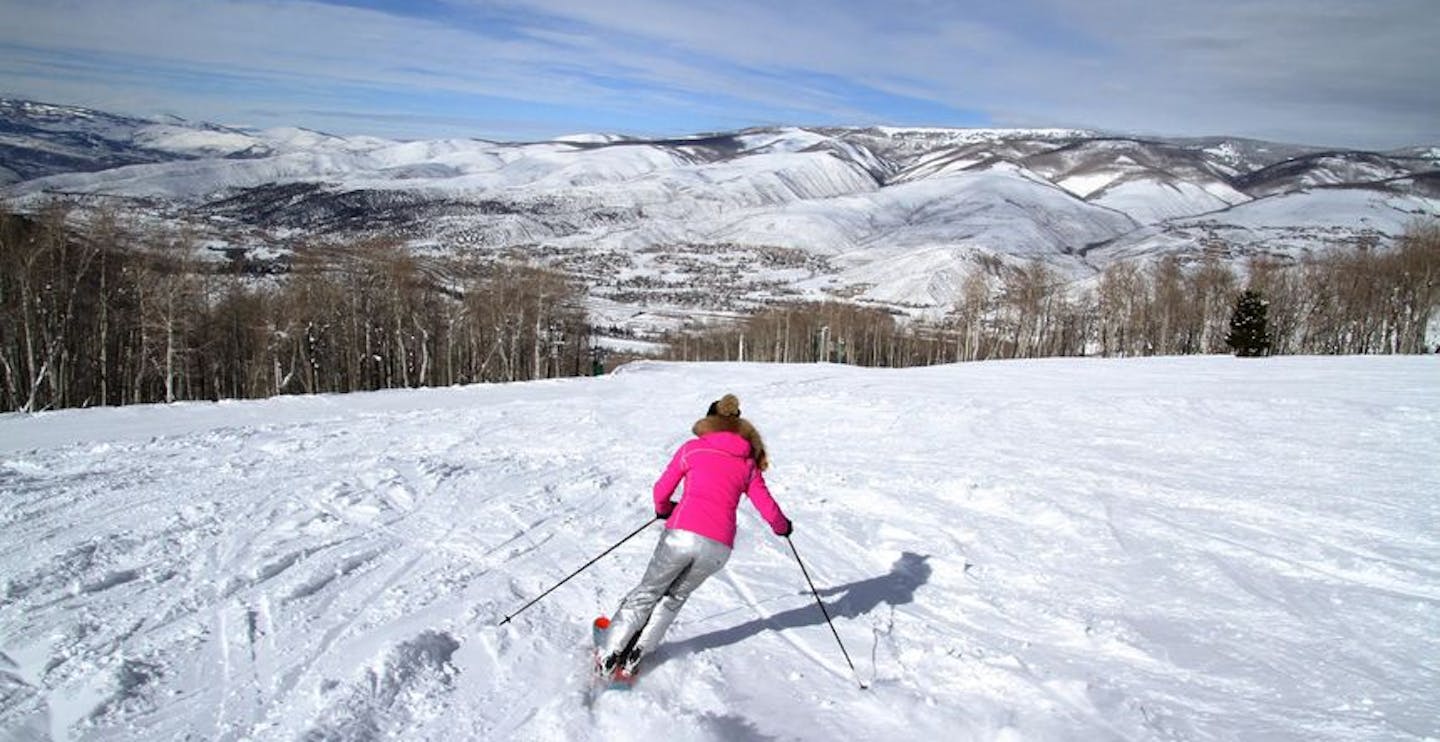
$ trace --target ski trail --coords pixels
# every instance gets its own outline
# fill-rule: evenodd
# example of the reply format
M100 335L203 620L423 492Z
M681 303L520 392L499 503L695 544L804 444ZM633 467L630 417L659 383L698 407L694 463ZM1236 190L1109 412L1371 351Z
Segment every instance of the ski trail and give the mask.
M999 363L901 371L819 367L638 365L607 379L35 416L24 421L47 444L0 457L0 738L105 739L973 739L1189 739L1422 740L1440 737L1434 696L1440 543L1432 534L1440 476L1435 359L1270 359L1258 364L1199 358ZM722 390L738 393L772 448L771 488L802 534L797 545L859 673L850 672L792 555L743 504L735 548L715 587L698 589L635 691L585 700L590 622L636 583L654 546L654 532L621 547L501 629L493 624L649 518L649 487L702 408Z

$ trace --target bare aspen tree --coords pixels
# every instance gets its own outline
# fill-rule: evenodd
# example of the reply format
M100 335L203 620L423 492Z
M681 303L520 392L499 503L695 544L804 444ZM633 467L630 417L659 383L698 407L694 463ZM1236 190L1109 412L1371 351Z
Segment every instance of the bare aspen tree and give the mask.
M187 229L171 232L154 232L148 238L146 264L149 302L143 306L141 321L149 327L150 333L159 342L152 362L160 376L163 390L163 402L174 402L189 389L189 334L197 318L203 299L199 277L194 234Z
M982 269L976 268L968 272L962 283L960 299L955 308L954 315L960 339L958 343L956 360L965 361L979 360L981 356L982 340L987 320L993 309L992 292L989 275Z
M1032 261L1023 268L1014 269L1005 276L1002 298L1007 306L1011 328L1011 357L1034 357L1041 353L1050 325L1058 279L1055 271L1040 261Z
M1430 324L1432 314L1440 307L1440 222L1431 220L1411 224L1401 237L1395 254L1393 272L1398 289L1395 295L1396 309L1399 321L1395 351L1401 353L1423 353L1428 351L1425 334Z
M0 204L0 372L3 376L5 397L2 409L17 410L28 397L29 362L32 357L33 339L30 327L31 257L34 226L30 219L11 213Z
M1206 256L1190 275L1190 291L1201 321L1201 332L1196 349L1197 353L1223 353L1227 350L1224 340L1235 298L1238 294L1237 279L1232 269L1213 253Z
M1151 288L1151 308L1148 314L1148 329L1151 349L1157 354L1172 354L1188 352L1183 330L1185 307L1187 300L1182 272L1178 259L1172 255L1166 255L1151 266L1149 281Z
M111 272L115 262L124 263L122 257L128 250L118 216L113 209L103 208L92 212L86 227L87 236L96 247L98 264L95 269L98 285L95 297L96 311L95 319L97 334L95 349L98 356L95 366L98 403L104 405L111 403L110 315L112 306L115 302Z
M1101 347L1103 355L1134 355L1145 345L1143 338L1137 338L1143 318L1143 307L1148 299L1148 290L1143 275L1134 263L1112 263L1101 275L1097 292Z
M78 324L76 313L78 301L88 293L86 283L98 250L93 245L72 240L67 227L68 207L57 202L46 206L41 213L31 236L19 241L17 259L13 263L17 271L21 332L23 336L23 367L18 370L18 410L29 412L43 407L68 406L69 366L73 354L72 335Z

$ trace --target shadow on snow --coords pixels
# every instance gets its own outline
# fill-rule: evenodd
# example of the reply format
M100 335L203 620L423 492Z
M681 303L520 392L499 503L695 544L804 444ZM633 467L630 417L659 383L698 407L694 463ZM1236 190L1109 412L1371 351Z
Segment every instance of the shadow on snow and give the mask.
M887 574L832 588L818 589L820 596L825 599L825 607L832 619L855 618L869 613L883 604L897 606L912 602L916 590L927 582L932 572L927 556L905 551ZM806 605L767 617L756 619L734 627L705 634L662 646L655 654L656 665L674 658L738 643L764 632L824 624L826 619L813 600Z

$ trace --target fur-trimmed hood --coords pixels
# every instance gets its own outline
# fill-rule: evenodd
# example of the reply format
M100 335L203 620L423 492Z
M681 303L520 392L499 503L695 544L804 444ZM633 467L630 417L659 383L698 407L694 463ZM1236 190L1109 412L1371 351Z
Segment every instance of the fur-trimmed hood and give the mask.
M762 439L757 429L747 420L739 416L721 415L707 415L692 426L693 435L700 436L717 432L729 432L739 434L750 446L750 453L761 472L768 469L768 456Z

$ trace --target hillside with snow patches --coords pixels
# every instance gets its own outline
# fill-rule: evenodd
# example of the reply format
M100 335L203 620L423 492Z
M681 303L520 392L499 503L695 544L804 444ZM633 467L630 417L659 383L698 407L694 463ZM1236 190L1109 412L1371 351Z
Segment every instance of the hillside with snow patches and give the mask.
M661 140L590 134L528 144L462 139L406 141L336 136L299 129L258 130L178 121L146 121L75 108L0 100L0 198L27 209L58 195L89 205L109 204L156 223L190 222L213 253L273 255L306 240L388 234L425 253L521 256L583 278L596 305L686 313L698 300L732 311L782 299L840 297L922 313L944 312L957 298L961 277L981 263L1042 260L1072 279L1085 281L1112 262L1173 254L1190 261L1207 252L1238 261L1259 253L1291 258L1360 241L1385 243L1415 221L1440 215L1440 161L1433 146L1383 153L1353 152L1235 139L1134 138L1073 129L763 128Z
M14 740L289 739L740 740L1436 740L1440 729L1440 358L1416 357L1058 359L892 370L827 365L633 364L609 377L256 401L145 406L0 416L0 738ZM650 485L710 399L735 391L772 449L771 489L796 525L793 539L857 668L852 675L789 550L743 502L735 551L725 569L696 592L631 692L591 692L589 620L610 611L639 578L659 532L652 527L503 627L501 619L651 518Z

